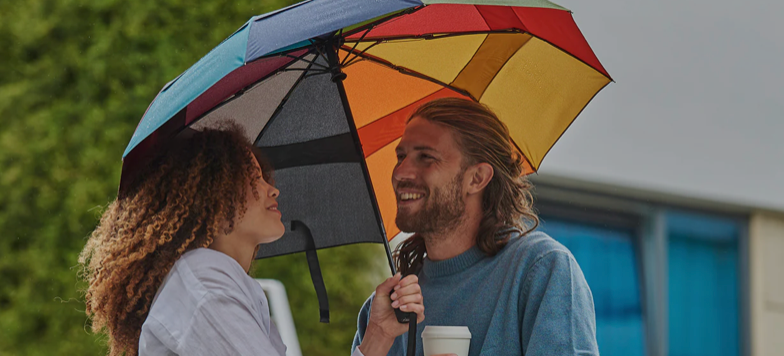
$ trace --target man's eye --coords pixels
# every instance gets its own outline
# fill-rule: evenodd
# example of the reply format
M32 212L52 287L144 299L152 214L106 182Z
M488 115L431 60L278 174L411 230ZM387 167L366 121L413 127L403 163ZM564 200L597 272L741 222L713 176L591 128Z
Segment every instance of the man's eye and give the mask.
M420 156L424 159L431 160L429 159L434 159L434 157L426 154L423 154Z
M402 161L405 157L405 155L399 154L398 153L397 158L398 162Z

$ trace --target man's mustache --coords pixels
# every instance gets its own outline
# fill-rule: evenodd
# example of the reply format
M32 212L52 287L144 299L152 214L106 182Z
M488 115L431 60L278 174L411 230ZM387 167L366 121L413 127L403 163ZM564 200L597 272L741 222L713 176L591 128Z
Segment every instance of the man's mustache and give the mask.
M427 194L429 193L429 190L427 186L416 184L415 182L409 181L401 181L396 185L395 190L406 189L414 189L419 190Z

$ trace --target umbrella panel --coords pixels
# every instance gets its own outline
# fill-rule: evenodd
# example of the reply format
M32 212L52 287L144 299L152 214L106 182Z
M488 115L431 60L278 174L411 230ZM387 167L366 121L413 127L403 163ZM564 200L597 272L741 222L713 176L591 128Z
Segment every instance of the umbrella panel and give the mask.
M191 125L195 129L218 126L226 119L234 120L241 126L249 140L262 150L275 168L276 185L282 191L278 201L287 230L283 238L264 246L259 252L258 258L268 257L303 251L309 242L302 229L292 229L292 221L298 221L307 226L317 249L362 242L384 243L385 239L375 216L373 205L361 164L362 157L354 141L336 84L330 80L330 75L322 69L326 62L315 54L308 54L282 71L267 78L248 89L240 96L235 96Z
M304 61L296 60L284 71L278 72L270 77L252 86L240 95L236 95L222 105L215 108L190 126L198 130L208 127L219 127L221 122L229 119L234 121L242 127L248 142L255 142L260 132L267 124L279 105L289 93L291 89L303 75L303 71L309 64L305 61L310 61L316 56L312 54L303 57Z

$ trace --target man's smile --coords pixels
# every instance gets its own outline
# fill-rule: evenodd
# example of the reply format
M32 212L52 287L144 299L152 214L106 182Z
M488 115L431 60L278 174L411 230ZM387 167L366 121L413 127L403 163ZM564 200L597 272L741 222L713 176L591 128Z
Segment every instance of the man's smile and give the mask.
M404 206L411 205L418 202L422 200L426 195L425 193L417 192L412 192L397 192L397 200L398 206Z

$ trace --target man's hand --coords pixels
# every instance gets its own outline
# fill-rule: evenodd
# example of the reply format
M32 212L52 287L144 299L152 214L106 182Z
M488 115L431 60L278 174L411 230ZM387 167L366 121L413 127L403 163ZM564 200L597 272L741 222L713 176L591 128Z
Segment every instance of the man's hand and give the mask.
M399 307L402 312L412 312L416 314L418 323L424 321L424 306L417 275L410 275L402 279L399 273L380 284L376 289L374 299L371 306L370 318L363 341L359 348L365 356L386 355L393 342L394 338L408 331L408 324L403 324L398 322L393 309Z

